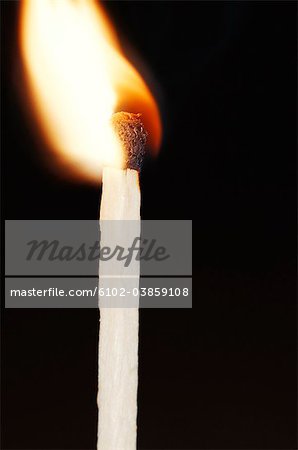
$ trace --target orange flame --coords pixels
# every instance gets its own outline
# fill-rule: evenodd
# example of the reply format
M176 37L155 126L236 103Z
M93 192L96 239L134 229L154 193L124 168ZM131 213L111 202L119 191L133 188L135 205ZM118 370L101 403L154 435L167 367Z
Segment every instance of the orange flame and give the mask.
M116 35L102 8L93 0L23 0L21 8L20 37L21 52L26 74L26 78L31 104L45 139L49 146L71 169L70 173L97 182L103 165L122 166L122 151L110 125L110 119L113 112L123 110L142 113L144 124L149 132L151 148L157 152L161 139L161 123L158 108L152 95L140 75L122 54Z

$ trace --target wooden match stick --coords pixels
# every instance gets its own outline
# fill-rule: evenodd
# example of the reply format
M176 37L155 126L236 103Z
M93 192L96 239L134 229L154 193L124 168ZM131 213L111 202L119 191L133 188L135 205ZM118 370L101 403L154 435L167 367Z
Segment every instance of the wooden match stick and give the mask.
M138 331L139 325L138 296L137 305L133 307L100 307L99 360L98 403L98 450L136 450L137 425L138 345ZM101 234L101 247L112 246L115 242L125 248L131 244L129 226L123 227L123 233L114 232L112 227L104 225L104 221L134 221L133 232L140 232L140 201L139 172L144 154L147 134L143 126L139 115L121 112L113 115L112 124L125 152L125 169L111 168L104 168L103 175L103 185L100 214ZM125 278L125 270L121 273L126 292L139 287L139 262L134 261L129 271L130 276ZM116 285L113 278L104 277L100 263L99 276L99 288L103 288L105 293L108 287L112 288ZM117 272L117 281L119 287L119 272Z

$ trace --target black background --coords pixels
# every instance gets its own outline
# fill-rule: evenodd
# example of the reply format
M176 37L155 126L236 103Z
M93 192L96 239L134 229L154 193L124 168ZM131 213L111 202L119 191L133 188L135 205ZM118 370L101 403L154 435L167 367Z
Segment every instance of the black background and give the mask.
M140 359L138 443L140 449L296 449L296 354L295 249L296 3L285 2L108 2L106 7L117 27L147 63L159 84L160 100L164 124L164 140L158 160L147 162L142 173L142 215L144 219L193 219L193 310L141 310L140 315ZM96 392L98 313L94 310L2 310L2 447L20 449L90 449L96 447ZM18 2L2 1L2 133L3 217L9 219L97 219L100 189L68 182L54 177L37 158L38 149L19 102L16 39Z

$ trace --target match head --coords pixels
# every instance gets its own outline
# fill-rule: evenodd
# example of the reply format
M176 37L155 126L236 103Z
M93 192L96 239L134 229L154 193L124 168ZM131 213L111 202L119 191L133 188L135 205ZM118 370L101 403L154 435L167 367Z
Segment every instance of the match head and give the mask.
M122 145L125 152L125 167L134 170L140 171L145 153L145 148L148 134L141 120L141 114L136 114L125 112L119 112L112 115L112 125Z

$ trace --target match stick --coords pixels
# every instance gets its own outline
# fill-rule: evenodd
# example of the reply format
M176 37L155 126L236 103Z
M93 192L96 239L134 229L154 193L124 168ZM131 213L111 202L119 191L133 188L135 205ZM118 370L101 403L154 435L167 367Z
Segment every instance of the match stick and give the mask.
M139 312L138 303L133 307L100 307L99 357L98 404L98 450L136 450L137 425L138 346ZM103 171L103 184L100 214L101 234L101 247L108 246L112 247L114 241L123 247L127 247L131 244L130 239L129 227L122 227L123 233L113 232L114 228L109 225L105 228L104 221L110 220L121 221L127 220L134 221L133 232L140 232L140 199L139 174L145 149L147 134L142 124L139 114L124 113L113 114L112 123L114 130L119 138L125 153L125 169L105 167ZM134 275L123 279L123 285L127 291L139 286L139 262L134 261L129 273ZM115 287L115 281L111 278L104 278L100 263L99 276L99 288ZM126 276L124 269L122 275ZM127 298L123 297L124 303Z

